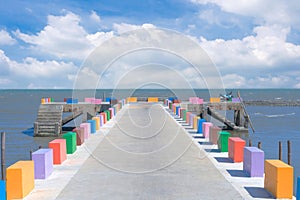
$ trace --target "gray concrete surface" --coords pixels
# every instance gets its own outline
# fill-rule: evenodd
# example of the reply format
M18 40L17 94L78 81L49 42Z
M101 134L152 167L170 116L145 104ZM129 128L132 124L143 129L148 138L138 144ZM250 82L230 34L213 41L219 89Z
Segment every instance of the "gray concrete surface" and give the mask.
M52 195L57 199L82 199L164 199L243 199L239 192L228 182L207 156L202 156L206 153L197 146L186 132L160 105L140 103L124 107L117 115L114 125L105 136L101 138L95 147L85 144L86 149L92 153L84 162L80 168L72 176L58 195Z

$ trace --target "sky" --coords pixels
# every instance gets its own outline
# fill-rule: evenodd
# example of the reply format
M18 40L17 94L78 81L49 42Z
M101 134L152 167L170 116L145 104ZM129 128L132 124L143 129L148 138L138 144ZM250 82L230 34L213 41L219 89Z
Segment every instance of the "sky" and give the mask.
M8 1L0 0L0 89L34 89L49 88L57 89L72 88L81 68L89 55L105 42L124 33L141 28L159 28L173 30L196 42L205 51L216 67L226 88L300 88L300 4L295 0L242 0L238 1L228 0L128 0L124 1L114 0L60 1L14 0ZM159 69L155 66L156 71L151 71L148 65L147 74L153 73L157 79L164 78L159 75ZM189 78L189 70L182 66L183 77ZM123 70L127 69L124 63Z

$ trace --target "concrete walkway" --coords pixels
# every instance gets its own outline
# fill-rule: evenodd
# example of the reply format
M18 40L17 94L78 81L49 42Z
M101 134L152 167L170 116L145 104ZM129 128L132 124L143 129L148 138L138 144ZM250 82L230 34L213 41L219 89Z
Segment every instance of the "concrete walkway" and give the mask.
M243 199L239 192L224 177L207 156L206 152L198 147L183 127L170 116L161 105L154 104L140 103L125 106L118 114L116 118L98 133L94 135L72 155L68 155L68 160L60 166L55 166L55 172L46 180L36 180L36 189L25 199L29 200L38 199L64 199L68 200L97 199L176 199Z

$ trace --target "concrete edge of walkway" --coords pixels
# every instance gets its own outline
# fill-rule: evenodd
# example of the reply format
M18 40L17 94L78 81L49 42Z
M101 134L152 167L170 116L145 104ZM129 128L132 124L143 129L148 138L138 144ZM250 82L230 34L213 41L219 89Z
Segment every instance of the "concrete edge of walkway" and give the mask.
M174 120L178 125L185 127L185 132L193 141L194 143L205 155L225 178L240 194L244 199L255 199L260 200L271 199L275 199L271 194L264 189L264 177L253 177L243 176L243 163L237 163L227 162L228 158L228 152L217 152L218 147L215 145L209 144L207 139L203 138L196 138L203 135L199 133L190 134L186 129L187 128L192 128L185 123L181 123L178 121L180 118L170 113L168 107L162 106L165 110ZM218 162L216 158L220 160L224 159L224 162ZM292 200L297 200L294 196ZM200 160L202 157L199 156ZM246 187L248 190L247 192Z

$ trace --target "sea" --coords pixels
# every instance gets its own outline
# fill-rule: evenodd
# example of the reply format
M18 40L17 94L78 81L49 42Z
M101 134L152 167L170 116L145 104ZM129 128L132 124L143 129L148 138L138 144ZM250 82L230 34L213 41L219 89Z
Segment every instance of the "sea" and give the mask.
M47 147L48 142L54 138L42 137L32 137L33 129L33 124L36 119L38 110L40 103L42 97L50 97L58 102L62 102L64 98L68 98L73 96L73 90L29 90L0 90L0 131L6 133L6 138L5 161L7 167L19 160L30 159L30 151L34 151L40 147ZM249 132L237 133L232 133L241 137L247 141L251 140L254 147L260 142L265 153L265 159L278 159L278 142L282 141L282 153L283 161L287 162L287 140L291 141L291 163L294 168L294 176L296 182L296 177L300 176L300 107L278 106L246 106L246 109L252 121L255 131L249 130ZM226 92L231 92L235 96L239 92L244 100L285 100L300 101L300 89L227 89ZM174 93L174 90L160 89L139 89L134 91L133 96L146 97L150 96L165 97L169 97L179 93L181 97L188 93L184 90L177 89ZM115 91L107 89L108 90L99 89L94 92L96 98L101 98L112 97ZM210 95L209 91L205 89L197 89L193 91L198 96L208 101ZM118 98L122 98L120 95Z

